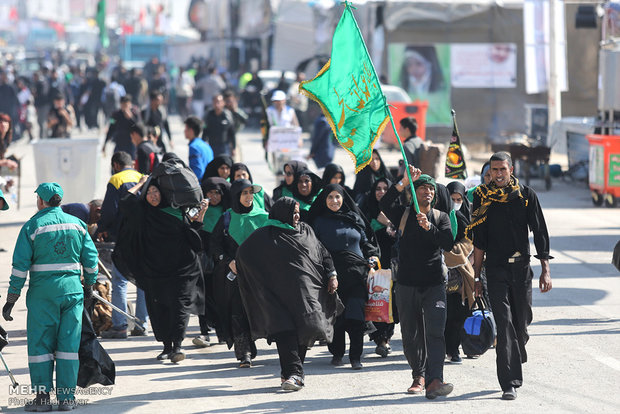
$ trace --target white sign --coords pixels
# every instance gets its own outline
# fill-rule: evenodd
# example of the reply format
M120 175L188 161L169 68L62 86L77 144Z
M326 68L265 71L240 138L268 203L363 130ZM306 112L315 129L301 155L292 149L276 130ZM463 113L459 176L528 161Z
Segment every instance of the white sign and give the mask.
M301 127L281 127L273 126L269 128L268 152L287 151L299 149L301 141Z
M523 7L524 18L523 19L524 32L526 91L529 95L547 91L549 78L549 28L550 24L548 0L525 0ZM557 86L563 91L568 91L566 55L566 41L564 3L559 1L555 16L556 38L556 47L558 58L557 74L558 78Z
M455 88L515 88L517 84L517 59L516 54L517 46L513 43L464 43L464 44L451 44L451 85Z

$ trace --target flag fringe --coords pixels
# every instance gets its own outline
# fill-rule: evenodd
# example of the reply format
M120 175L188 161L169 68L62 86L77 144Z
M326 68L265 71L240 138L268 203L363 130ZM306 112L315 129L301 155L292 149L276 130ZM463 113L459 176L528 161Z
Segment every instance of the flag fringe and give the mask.
M319 98L317 98L314 94L303 87L305 83L310 83L319 77L330 68L331 58L330 58L313 79L300 82L298 90L301 94L316 102L320 107L328 122L333 133L341 147L344 148L352 159L355 166L355 174L356 174L370 163L372 157L361 165L357 166L357 159L354 153L350 149L345 147L338 139L337 129L335 123L331 114ZM389 113L379 126L376 133L371 142L370 148L374 148L377 140L382 134L390 119Z

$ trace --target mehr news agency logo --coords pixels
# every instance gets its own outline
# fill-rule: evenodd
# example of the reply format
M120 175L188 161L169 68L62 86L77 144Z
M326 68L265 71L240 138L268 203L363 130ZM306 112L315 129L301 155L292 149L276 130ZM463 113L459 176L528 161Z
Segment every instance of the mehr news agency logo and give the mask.
M84 388L53 388L48 391L47 392L45 386L18 385L15 387L9 386L9 393L8 406L23 406L32 403L32 399L25 397L33 394L49 392L50 394L56 392L57 393L79 395L111 395L112 393L113 387L107 387L103 386ZM85 405L90 401L87 399L76 398L74 402L78 405ZM58 404L59 402L53 399L51 395L50 396L50 404Z

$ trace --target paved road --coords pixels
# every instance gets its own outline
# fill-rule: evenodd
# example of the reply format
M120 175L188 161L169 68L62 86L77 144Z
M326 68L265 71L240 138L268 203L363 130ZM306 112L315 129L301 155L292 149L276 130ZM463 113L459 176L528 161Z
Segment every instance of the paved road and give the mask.
M259 354L253 369L239 370L232 354L223 344L204 349L193 349L190 339L199 332L197 318L191 318L185 347L188 359L177 365L155 361L161 347L151 336L121 340L101 340L116 363L117 377L116 386L90 388L90 394L77 397L88 400L88 405L79 408L80 412L122 413L127 412L223 413L236 412L274 413L285 412L410 412L414 410L442 412L617 412L620 407L620 276L610 263L612 249L620 237L620 215L618 209L593 208L584 184L575 185L556 180L551 191L544 192L541 182L533 181L543 206L551 235L553 291L544 295L534 290L534 321L530 328L529 361L524 367L525 382L516 401L502 402L495 374L494 350L490 351L477 360L465 360L461 366L446 364L445 379L455 384L455 391L447 398L430 402L422 396L410 396L404 392L411 382L410 371L404 358L398 328L392 344L394 351L386 360L373 354L374 344L366 343L363 371L353 371L348 367L332 368L326 347L316 347L309 351L306 366L306 388L296 394L279 391L279 364L275 348L259 340ZM9 251L0 253L0 293L6 297L13 245L20 227L34 212L34 163L30 146L18 143L12 151L24 156L24 175L22 181L22 208L0 213L0 246ZM29 384L26 351L25 326L25 299L21 297L14 311L15 321L1 323L9 332L11 342L2 353L20 384ZM263 163L259 137L254 133L244 133L240 139L243 155L257 182L270 191L276 182ZM15 412L24 410L14 404L25 395L10 395L9 378L0 367L0 411ZM183 159L188 156L179 121L173 123L175 150ZM99 164L101 180L96 191L102 197L109 172L109 154ZM336 160L346 167L349 183L353 183L351 162L343 151L338 151ZM397 152L388 152L383 157L391 163L398 158ZM541 267L535 265L536 278ZM98 136L86 132L84 136Z

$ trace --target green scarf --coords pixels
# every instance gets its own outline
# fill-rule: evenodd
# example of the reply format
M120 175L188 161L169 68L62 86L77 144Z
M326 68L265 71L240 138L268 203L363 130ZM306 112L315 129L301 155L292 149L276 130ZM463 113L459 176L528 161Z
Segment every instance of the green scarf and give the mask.
M228 232L238 245L241 245L247 238L253 232L257 229L264 226L268 219L268 213L261 209L255 207L248 213L240 214L235 212L231 209L229 209L231 218Z
M203 230L209 233L212 232L219 219L223 213L223 209L221 205L215 206L209 206L204 216L203 221Z
M299 203L300 207L300 210L309 211L309 210L313 203L321 192L322 190L317 193L310 201L310 203L308 203L302 200L297 199L287 187L284 187L282 191L282 197L288 197L292 198Z
M481 198L481 205L472 213L471 224L466 228L465 235L470 241L473 241L473 229L486 221L487 213L489 207L493 202L506 203L516 198L523 198L521 193L518 179L515 176L511 175L509 184L504 187L497 187L494 182L489 183L488 185L482 184L476 187L475 193Z
M183 215L180 209L175 208L168 206L170 207L165 207L160 210L172 216L177 218L181 221L183 221Z
M382 224L375 219L372 219L371 224L371 228L376 232L381 229L386 228L386 226Z
M449 216L453 238L453 240L456 240L456 238L458 230L458 224L455 210L451 210L449 214Z
M295 227L287 223L284 223L278 220L274 219L269 219L265 222L264 226L271 226L278 227L284 229L295 230Z
M255 205L260 208L260 209L265 210L264 194L264 190L262 188L261 191L257 193L254 193L253 197L254 201L254 205Z

